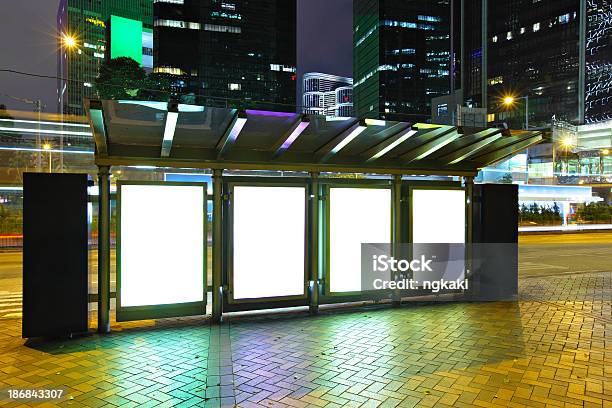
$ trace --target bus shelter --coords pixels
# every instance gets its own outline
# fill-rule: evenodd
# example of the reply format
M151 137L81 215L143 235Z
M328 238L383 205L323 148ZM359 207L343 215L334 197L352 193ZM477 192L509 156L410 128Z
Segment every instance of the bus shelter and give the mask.
M95 140L99 190L98 279L98 330L109 332L110 278L110 166L145 166L171 168L208 169L212 171L212 287L206 283L208 189L205 183L117 181L117 320L123 320L205 314L207 292L212 291L212 319L219 322L224 312L307 305L315 314L320 304L383 298L398 300L399 293L362 291L359 282L359 243L370 242L473 242L473 180L478 170L509 157L543 140L540 132L474 128L370 119L338 118L293 113L208 107L151 101L88 100L85 106ZM293 177L262 176L264 170L292 172ZM455 176L440 182L412 176ZM248 174L240 177L224 175L224 170L241 170ZM363 178L329 177L362 173Z

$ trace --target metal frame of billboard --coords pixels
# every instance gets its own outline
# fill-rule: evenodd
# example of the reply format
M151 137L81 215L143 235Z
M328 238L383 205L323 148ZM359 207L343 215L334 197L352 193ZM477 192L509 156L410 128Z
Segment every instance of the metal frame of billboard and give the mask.
M250 177L234 176L236 177L225 177L223 196L224 196L224 208L223 227L225 234L223 256L226 261L223 270L223 310L229 312L259 309L278 308L298 306L306 306L308 301L308 257L309 241L308 226L310 222L309 213L309 199L310 193L307 179L301 178ZM268 297L264 298L234 299L233 294L233 242L234 238L233 234L234 218L232 201L235 186L262 187L303 187L305 204L304 247L304 289L302 295Z
M207 228L206 204L207 202L207 183L181 182L131 181L119 180L117 184L116 229L116 321L124 321L161 318L200 315L206 314L207 294L207 238L206 240ZM203 301L172 304L133 306L124 307L121 303L121 283L122 279L121 264L121 208L122 202L121 191L123 185L144 185L167 186L186 186L203 187L204 206L202 210L204 214L203 221L204 240L203 255L203 266L202 275L204 292L203 295Z

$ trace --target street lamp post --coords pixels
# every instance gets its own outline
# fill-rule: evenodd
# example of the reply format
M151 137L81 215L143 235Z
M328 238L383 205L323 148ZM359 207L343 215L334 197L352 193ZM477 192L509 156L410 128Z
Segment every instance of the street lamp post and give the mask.
M63 85L64 81L64 76L66 73L64 67L64 59L68 57L68 53L65 51L74 49L78 45L75 37L65 33L62 35L61 42L62 54L60 58L60 80L62 84L60 87L60 92L62 92L60 96L62 103L61 101L60 111L62 127L62 131L63 131L63 107L64 89ZM64 142L63 132L60 135L60 172L63 172L64 163L63 158Z
M529 112L529 97L530 96L527 95L518 97L512 96L507 96L503 98L503 104L509 107L513 105L517 100L524 99L525 101L525 130L529 130L529 118L528 120Z
M49 153L49 173L53 172L52 171L52 157L51 146L49 143L45 143L42 147L43 147L43 149L48 151Z

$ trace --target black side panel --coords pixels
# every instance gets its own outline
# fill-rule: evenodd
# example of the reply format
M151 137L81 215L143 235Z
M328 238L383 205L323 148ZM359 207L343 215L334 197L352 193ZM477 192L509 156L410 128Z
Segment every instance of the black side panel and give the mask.
M518 186L510 184L485 184L474 186L474 242L473 255L475 259L477 273L473 280L472 300L513 300L517 298L518 292Z
M22 334L24 338L33 337L62 336L88 331L87 307L88 303L88 236L87 213L87 174L62 174L24 173L23 242L23 319Z
M474 208L475 219L474 220L474 243L518 243L518 186L513 184L483 184L474 186L475 199Z

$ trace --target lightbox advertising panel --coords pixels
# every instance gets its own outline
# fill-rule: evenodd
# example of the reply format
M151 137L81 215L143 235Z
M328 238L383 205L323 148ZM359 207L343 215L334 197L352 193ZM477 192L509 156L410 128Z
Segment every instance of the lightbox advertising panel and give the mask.
M389 243L391 238L391 190L378 188L330 188L329 207L329 258L330 292L352 292L361 290L361 243Z
M464 190L442 189L413 189L412 194L412 218L413 222L412 243L465 243L465 218L466 198Z
M120 184L120 307L129 307L175 304L204 301L204 270L205 254L204 213L206 196L204 185L146 185Z
M234 186L232 199L233 209L233 300L283 297L304 295L305 257L305 187Z

